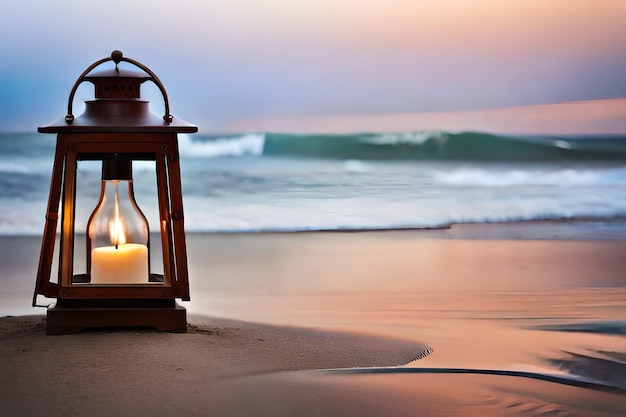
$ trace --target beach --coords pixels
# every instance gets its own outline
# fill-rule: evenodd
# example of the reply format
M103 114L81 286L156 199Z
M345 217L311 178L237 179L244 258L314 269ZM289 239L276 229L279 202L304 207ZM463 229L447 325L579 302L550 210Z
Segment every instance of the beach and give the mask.
M424 1L206 2L186 0L150 8L138 2L110 2L96 10L99 21L116 23L104 32L89 3L70 0L64 6L36 0L3 7L5 65L0 70L0 374L0 417L44 416L389 417L626 417L626 164L625 1Z
M620 416L626 408L626 306L626 282L622 270L626 241L545 238L566 230L589 230L589 225L550 222L514 225L455 225L448 229L407 231L297 233L189 234L187 238L192 302L183 304L189 312L189 332L173 335L144 329L96 330L68 336L46 336L40 309L30 308L40 241L38 237L1 237L2 275L1 332L2 415L66 415L69 410L80 415L204 415L236 416L313 415L349 416L380 415L416 416L485 415L495 416L530 415ZM519 230L542 229L544 238L519 239Z

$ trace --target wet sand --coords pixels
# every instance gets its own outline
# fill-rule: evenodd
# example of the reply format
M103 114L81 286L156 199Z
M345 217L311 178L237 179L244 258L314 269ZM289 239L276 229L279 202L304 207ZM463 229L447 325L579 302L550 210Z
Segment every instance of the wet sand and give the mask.
M326 415L349 416L550 415L619 416L626 407L626 309L625 242L617 240L514 240L481 238L477 231L454 231L465 239L450 239L446 231L424 232L328 233L228 235L188 235L192 302L185 304L201 332L180 335L143 331L98 331L69 336L45 336L41 324L29 318L3 318L2 355L3 394L13 413L25 411L62 415L64 405L91 415L254 415ZM44 312L29 308L38 254L39 238L0 238L2 283L0 314L24 315ZM328 372L311 369L367 367L359 371ZM48 405L27 400L41 393ZM30 320L30 324L6 325L7 320Z

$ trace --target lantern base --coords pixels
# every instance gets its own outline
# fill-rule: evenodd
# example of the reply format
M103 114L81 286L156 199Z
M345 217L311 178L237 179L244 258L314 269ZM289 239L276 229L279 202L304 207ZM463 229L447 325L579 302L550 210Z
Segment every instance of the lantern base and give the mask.
M88 328L143 327L151 327L161 331L174 332L186 332L187 325L186 310L172 299L85 299L75 300L59 299L54 307L47 310L47 334L53 335L77 333Z

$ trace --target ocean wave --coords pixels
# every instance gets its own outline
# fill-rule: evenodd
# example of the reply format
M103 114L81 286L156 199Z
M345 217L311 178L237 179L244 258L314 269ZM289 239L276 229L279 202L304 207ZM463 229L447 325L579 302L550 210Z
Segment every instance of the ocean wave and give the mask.
M570 168L553 170L509 169L495 171L491 169L462 167L445 171L439 170L434 171L433 178L436 183L449 186L505 187L523 185L557 186L562 185L572 186L585 185L609 185L626 184L626 168L588 169L574 169Z
M180 152L186 160L181 162L185 199L185 224L187 232L278 232L387 230L443 228L465 223L502 223L553 220L599 220L611 224L609 231L586 228L587 235L622 239L626 234L623 223L617 228L612 220L626 218L626 201L622 198L626 189L626 161L585 160L581 162L511 163L450 162L416 163L427 154L447 159L459 154L468 159L471 146L458 144L465 141L480 143L511 143L522 142L529 146L567 152L580 148L586 156L591 145L612 157L619 156L626 138L511 138L471 133L429 132L399 134L311 135L260 134L209 137L180 135ZM26 137L18 141L7 135L4 145L14 150L0 155L0 234L39 234L42 230L54 153L47 142L34 146ZM134 165L135 193L151 223L151 230L159 230L154 161L136 161ZM97 161L79 161L76 217L88 217L98 198L101 164ZM26 159L26 149L33 154ZM566 141L569 146L553 141ZM547 232L541 236L556 236Z
M182 156L195 158L200 157L216 158L217 157L238 157L246 155L261 155L263 152L265 138L263 134L252 133L243 135L227 137L207 138L196 140L191 136L187 135L179 135L179 151Z
M390 231L418 231L431 232L451 230L451 232L424 235L424 236L455 237L471 235L472 231L455 230L454 225L486 224L500 225L524 224L513 232L516 239L564 239L579 238L604 240L625 239L624 216L601 213L595 216L591 215L512 215L453 218L446 213L442 214L442 220L411 220L397 221L381 219L372 219L358 223L345 219L346 215L340 213L332 219L291 218L292 210L274 210L274 220L269 220L264 216L252 213L245 217L214 209L212 215L207 215L208 205L202 210L186 207L185 232L190 233L295 233L318 232L367 232ZM39 204L36 208L24 207L22 202L21 207L10 213L0 208L0 235L39 235L43 229L43 222L41 214L44 210L44 204ZM150 231L158 230L157 213L149 213ZM508 227L484 236L511 236ZM549 222L558 222L553 226L542 225L532 228L532 223ZM87 219L80 219L82 225ZM481 231L475 232L482 236Z
M411 145L421 145L429 141L439 141L441 145L445 145L449 133L438 131L416 131L414 132L392 132L369 135L365 135L359 140L363 143L384 146L402 145L406 144Z
M474 132L428 131L343 134L310 134L254 133L221 137L181 136L181 154L192 157L234 157L248 155L282 157L374 160L467 161L500 161L504 162L521 161L614 160L626 159L626 135L608 136L516 136Z

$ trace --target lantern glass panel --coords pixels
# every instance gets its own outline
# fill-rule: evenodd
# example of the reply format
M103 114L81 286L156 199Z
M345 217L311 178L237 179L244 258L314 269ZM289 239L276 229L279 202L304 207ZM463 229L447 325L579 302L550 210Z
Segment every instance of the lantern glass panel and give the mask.
M108 161L104 161L100 199L87 224L87 255L90 260L88 265L91 284L148 283L150 274L149 267L149 229L147 219L135 201L131 171L131 161L126 161L124 172L117 176L117 165L114 174L107 173Z
M114 185L113 180L102 180L102 170L103 162L99 160L82 160L77 162L76 189L76 201L75 216L76 220L73 250L73 284L99 284L106 283L100 279L93 280L90 276L90 268L88 262L92 255L92 246L103 247L114 245L110 235L110 226L104 225L100 240L90 241L89 229L92 225L87 226L97 210L102 204L101 197L106 197L108 191L114 191ZM164 273L162 252L158 244L161 240L157 193L156 174L156 161L142 160L132 160L132 180L129 184L118 180L118 198L122 212L128 211L130 199L131 216L124 217L137 218L132 212L138 210L138 215L148 222L141 221L141 226L134 229L149 230L150 236L143 232L138 236L133 236L132 232L126 237L127 243L139 243L148 246L150 283L156 283L163 282L162 277ZM57 243L53 270L57 270L58 242ZM123 284L118 278L106 282L111 284ZM130 197L125 203L119 199L121 195ZM133 280L133 284L149 282L143 279L138 280ZM60 223L56 234L61 234ZM114 201L114 196L108 200ZM128 193L132 186L132 193Z

